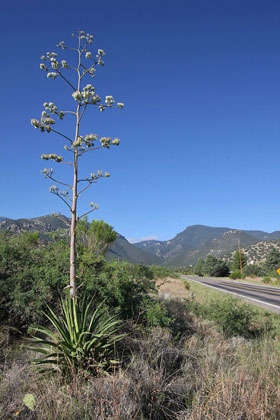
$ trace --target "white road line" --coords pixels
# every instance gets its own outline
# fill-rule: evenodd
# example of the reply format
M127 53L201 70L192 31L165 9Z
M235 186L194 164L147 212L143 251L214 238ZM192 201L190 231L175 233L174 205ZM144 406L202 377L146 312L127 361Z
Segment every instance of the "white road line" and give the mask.
M222 292L232 294L237 296L242 297L245 299L253 300L253 301L261 303L261 304L271 306L276 308L280 310L280 306L268 303L264 301L259 300L254 298L248 297L241 294L229 291L224 290L220 288L203 283L193 279L187 278L189 281L193 281L201 285L203 285L207 287L209 287Z

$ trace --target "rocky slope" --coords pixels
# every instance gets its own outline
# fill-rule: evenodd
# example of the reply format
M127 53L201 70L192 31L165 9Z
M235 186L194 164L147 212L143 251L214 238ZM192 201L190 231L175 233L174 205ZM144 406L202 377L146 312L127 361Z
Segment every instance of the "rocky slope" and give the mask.
M244 252L244 253L247 258L247 264L260 264L265 262L267 256L273 248L275 248L280 251L280 241L279 239L275 239L273 240L261 241L248 247L241 247L241 251ZM227 261L232 262L233 260L234 251L226 255L222 258Z
M237 230L229 230L223 233L220 237L212 239L214 240L206 242L202 244L196 248L188 251L184 251L165 261L164 265L178 267L184 266L195 265L199 258L206 258L210 254L214 255L220 258L226 254L237 249L239 241L241 246L247 246L258 242L257 238L243 231Z

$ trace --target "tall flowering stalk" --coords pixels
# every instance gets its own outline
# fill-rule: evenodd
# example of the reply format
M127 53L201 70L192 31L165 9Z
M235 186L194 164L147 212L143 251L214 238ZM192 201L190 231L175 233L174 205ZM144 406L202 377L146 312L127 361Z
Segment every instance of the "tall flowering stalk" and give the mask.
M113 96L106 96L103 103L94 86L85 80L90 77L94 79L97 66L104 66L104 60L105 52L100 48L95 55L90 51L93 40L93 36L79 29L78 34L72 34L76 41L77 47L66 46L63 40L56 46L62 50L69 49L77 54L77 67L70 66L66 60L58 61L58 54L54 52L48 52L41 57L42 62L39 67L46 72L47 78L53 79L60 78L71 88L73 99L76 103L76 110L61 111L53 102L45 102L43 111L40 120L36 119L30 120L33 127L47 133L53 132L67 141L63 149L72 157L65 163L64 157L53 153L40 155L42 159L73 166L73 181L72 185L54 178L54 170L45 168L42 172L47 178L62 186L64 191L56 185L50 186L50 192L58 196L66 205L71 213L70 266L70 295L72 299L77 296L76 273L76 234L77 212L77 200L84 191L101 178L111 176L106 172L98 171L85 178L78 178L78 159L86 153L102 148L109 149L111 145L118 146L121 141L117 138L103 137L93 134L80 135L80 126L83 115L89 106L95 106L102 112L107 108L124 108L124 103L115 103ZM72 138L54 129L56 118L63 120L66 114L75 118L75 128ZM79 217L82 217L98 209L98 205L91 202L89 210ZM68 77L68 72L74 72L76 81L72 84L72 79Z

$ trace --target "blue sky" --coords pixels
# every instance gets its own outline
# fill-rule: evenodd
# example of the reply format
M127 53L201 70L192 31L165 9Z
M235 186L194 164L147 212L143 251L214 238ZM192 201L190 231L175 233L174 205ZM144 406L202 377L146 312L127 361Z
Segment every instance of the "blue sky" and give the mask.
M102 113L95 109L88 110L81 132L121 138L120 147L86 154L80 164L82 176L100 169L111 173L111 178L102 180L82 197L79 204L80 214L86 211L91 200L100 205L94 216L111 224L125 237L137 239L153 236L163 240L169 239L189 225L196 224L271 231L280 229L279 209L280 203L279 123L280 95L279 75L280 71L279 39L280 35L280 4L278 0L248 0L122 1L52 1L14 0L1 5L1 88L2 96L0 145L1 190L0 215L13 218L34 217L55 212L68 213L62 202L48 192L49 183L39 172L46 166L40 158L41 153L63 153L63 142L52 134L40 133L31 127L29 120L40 116L43 102L52 101L62 109L74 107L70 89L60 80L49 80L39 67L41 54L55 50L57 42L73 43L72 33L81 28L95 36L93 47L106 50L105 67L99 69L94 84L101 96L111 94L126 107L122 110L109 110ZM72 178L66 167L59 166L56 173L65 179ZM68 118L59 126L69 134L73 128ZM65 58L62 51L58 58Z

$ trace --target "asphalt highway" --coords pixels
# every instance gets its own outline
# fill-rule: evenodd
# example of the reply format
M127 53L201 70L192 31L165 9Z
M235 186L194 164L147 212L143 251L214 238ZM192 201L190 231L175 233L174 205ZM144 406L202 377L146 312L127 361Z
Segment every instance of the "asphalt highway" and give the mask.
M206 277L201 277L185 275L182 275L183 278L191 280L222 291L237 295L243 298L249 302L254 303L259 306L263 307L274 312L280 313L280 288L268 286L262 286L246 283L222 279Z

